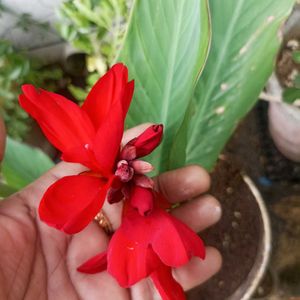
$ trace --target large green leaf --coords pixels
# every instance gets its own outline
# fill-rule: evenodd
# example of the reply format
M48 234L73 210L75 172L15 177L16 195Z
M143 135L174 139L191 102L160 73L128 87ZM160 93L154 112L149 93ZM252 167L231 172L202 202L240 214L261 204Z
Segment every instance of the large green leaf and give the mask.
M16 141L10 138L7 138L7 142L6 149L2 166L2 175L6 183L6 185L12 189L19 189L23 187L32 182L53 166L54 164L50 158L43 152L39 149L30 146Z
M190 0L186 1L178 0L135 0L128 31L119 56L117 60L127 64L131 77L135 79L135 95L126 121L129 127L145 122L163 123L165 127L165 133L163 143L155 152L151 159L157 170L165 169L170 146L177 131L183 119L186 108L191 97L198 77L206 59L210 40L210 25L208 4L206 0Z
M210 53L203 73L196 87L194 98L185 119L188 124L183 124L173 149L171 167L179 166L185 163L199 163L208 169L212 168L220 152L241 118L246 114L256 101L273 69L274 61L280 42L278 31L282 23L289 14L295 0L228 0L224 1L216 0L210 0L212 27L212 40ZM180 153L182 142L185 138L188 143L186 154L186 162L182 160ZM186 137L186 127L189 131Z

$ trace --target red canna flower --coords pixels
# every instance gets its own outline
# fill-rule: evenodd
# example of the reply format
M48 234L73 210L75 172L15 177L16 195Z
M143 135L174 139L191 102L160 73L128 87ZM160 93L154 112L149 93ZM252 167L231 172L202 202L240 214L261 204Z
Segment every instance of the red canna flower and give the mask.
M77 175L63 177L49 187L42 198L39 208L40 219L48 224L67 233L73 234L83 229L99 212L106 198L111 204L125 199L121 226L113 235L107 250L95 256L78 268L80 272L92 274L106 270L124 287L129 287L144 278L150 276L163 299L185 299L183 289L172 276L172 268L186 264L193 255L203 259L205 255L204 243L191 229L173 217L166 210L171 207L164 198L153 190L153 180L144 174L153 169L152 165L139 159L153 151L161 142L163 131L163 125L152 125L138 136L130 141L121 149L120 145L124 128L124 123L134 90L134 81L128 82L128 70L123 64L116 64L93 87L82 107L59 95L27 85L22 86L23 93L20 97L20 104L39 124L49 141L62 152L62 159L69 162L76 162L84 165L90 170Z
M202 240L190 229L184 224L169 214L163 209L159 207L161 195L154 194L151 190L135 186L130 197L130 201L125 205L122 223L119 229L115 232L109 244L107 251L99 254L89 260L78 268L78 271L85 273L95 273L107 270L112 276L116 278L121 286L127 288L144 278L150 276L163 299L185 299L182 288L175 280L172 275L171 268L181 266L187 263L192 256L197 256L203 259L205 256L205 249ZM132 204L143 199L153 198L155 196L155 204L151 213L146 216L142 216Z
M88 225L101 208L106 196L111 203L119 201L130 191L133 182L138 185L148 188L152 188L152 181L143 174L151 170L151 165L137 159L150 153L157 147L161 140L163 129L162 125L151 126L138 137L130 141L120 152L120 145L124 129L124 121L132 98L134 87L134 81L128 82L128 72L126 67L120 63L113 66L92 88L82 107L77 106L76 104L60 95L36 88L31 85L22 85L23 94L19 98L20 104L39 124L42 130L50 142L62 152L62 157L64 161L81 163L91 170L78 175L63 177L48 188L41 201L39 208L40 218L49 225L71 234L78 232ZM144 208L147 212L151 207L151 202L148 208Z

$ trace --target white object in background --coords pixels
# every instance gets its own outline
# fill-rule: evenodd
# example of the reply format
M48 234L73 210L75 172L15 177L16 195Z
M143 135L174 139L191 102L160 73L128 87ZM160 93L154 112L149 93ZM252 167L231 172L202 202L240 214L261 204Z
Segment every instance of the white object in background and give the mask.
M289 159L300 163L300 108L281 102L274 102L270 101L269 104L268 116L269 128L270 133L276 146L281 153ZM268 94L270 94L277 97L282 94L282 89L276 76L273 74L268 82L267 87Z
M57 17L57 10L62 0L2 0L1 3L4 7L8 8L8 11L1 14L0 19L0 39L5 39L11 41L14 46L19 49L24 49L29 51L31 55L40 57L45 63L51 63L59 60L65 57L65 51L66 44L55 30L55 25L58 20ZM15 25L19 21L22 14L29 14L32 19L38 22L49 23L49 28L44 29L36 25L30 25L27 31L22 30L20 27Z

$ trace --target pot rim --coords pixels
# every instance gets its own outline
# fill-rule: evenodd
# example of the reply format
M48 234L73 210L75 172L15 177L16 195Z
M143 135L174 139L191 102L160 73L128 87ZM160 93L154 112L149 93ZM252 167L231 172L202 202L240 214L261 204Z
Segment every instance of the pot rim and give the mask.
M268 212L266 206L262 197L258 189L250 177L244 174L242 174L244 181L248 186L255 198L261 214L262 226L263 231L259 245L257 256L251 270L248 275L244 281L239 287L228 299L231 300L248 300L254 293L264 275L267 268L270 257L271 251L271 244L272 238L270 220Z

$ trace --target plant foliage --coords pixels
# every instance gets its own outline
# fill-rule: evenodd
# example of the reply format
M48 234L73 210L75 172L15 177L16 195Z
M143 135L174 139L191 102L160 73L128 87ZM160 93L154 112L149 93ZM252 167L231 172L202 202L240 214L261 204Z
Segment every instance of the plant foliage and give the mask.
M42 68L41 64L38 62L28 58L24 53L15 49L8 41L0 40L0 109L5 122L8 133L11 137L21 140L25 137L29 129L29 119L27 115L20 107L18 103L18 97L21 91L21 85L25 83L32 83L38 86L45 86L46 82L48 82L47 87L51 89L51 80L56 80L60 78L62 74L59 68L50 69Z
M166 127L165 141L159 154L151 159L161 160L159 164L159 171L193 163L201 164L208 169L212 168L224 146L240 120L254 104L272 71L276 54L280 44L278 30L291 11L295 0L265 0L259 1L253 0L229 1L209 0L212 26L212 40L209 55L203 73L195 87L197 76L202 69L209 40L208 10L206 1L164 1L160 0L148 1L136 0L127 35L119 59L127 64L136 83L135 99L129 114L128 123L131 126L147 121L162 122Z
M24 187L36 179L49 169L55 165L50 158L43 152L39 149L17 141L12 139L8 137L7 139L5 155L2 164L0 188L0 197L4 197Z

